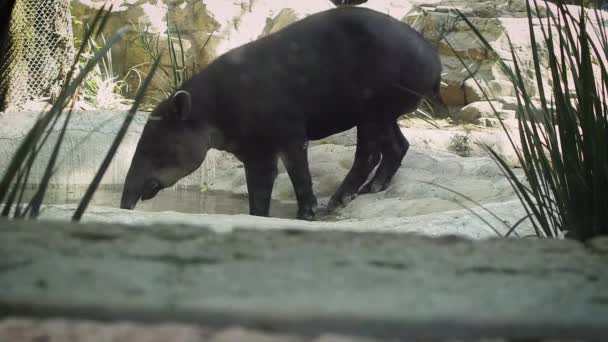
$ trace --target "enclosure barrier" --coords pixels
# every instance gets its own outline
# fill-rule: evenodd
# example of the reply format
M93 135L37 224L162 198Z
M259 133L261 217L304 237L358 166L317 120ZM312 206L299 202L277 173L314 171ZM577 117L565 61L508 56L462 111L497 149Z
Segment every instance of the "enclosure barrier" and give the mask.
M7 98L7 107L20 110L26 102L32 99L52 97L57 95L73 61L74 51L72 27L72 21L69 6L69 0L17 0L12 15L10 26L10 34L12 38L15 53L13 62L9 68L9 84Z

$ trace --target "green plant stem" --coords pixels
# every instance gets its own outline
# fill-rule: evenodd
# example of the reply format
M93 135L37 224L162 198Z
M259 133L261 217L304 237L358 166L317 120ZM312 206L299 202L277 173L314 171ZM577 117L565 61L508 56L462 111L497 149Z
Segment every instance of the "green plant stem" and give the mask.
M153 65L151 70L140 88L132 106L127 115L119 131L113 141L100 167L95 175L93 180L87 189L72 218L73 221L79 221L84 213L100 183L102 178L110 164L132 121L155 72L159 64L160 60L157 60Z

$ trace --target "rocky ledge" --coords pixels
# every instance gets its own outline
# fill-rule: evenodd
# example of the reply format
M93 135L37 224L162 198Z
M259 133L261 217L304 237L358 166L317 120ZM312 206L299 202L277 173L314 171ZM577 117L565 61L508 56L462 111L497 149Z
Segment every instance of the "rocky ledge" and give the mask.
M608 335L608 238L597 239L585 244L567 240L513 239L472 240L451 236L433 238L410 234L333 231L307 231L295 229L261 230L236 229L223 234L206 228L173 224L142 227L89 223L85 225L54 221L1 221L0 226L0 313L5 316L62 317L83 319L188 322L220 327L238 324L251 328L312 336L327 332L382 338L475 338L481 337L598 339Z

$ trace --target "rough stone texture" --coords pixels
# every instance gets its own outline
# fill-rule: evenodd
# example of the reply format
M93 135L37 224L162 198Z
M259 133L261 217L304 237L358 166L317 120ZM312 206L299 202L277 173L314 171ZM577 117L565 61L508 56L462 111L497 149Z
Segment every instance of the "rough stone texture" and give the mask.
M445 85L442 89L442 97L449 106L459 107L484 99L481 91L456 55L461 58L490 97L514 96L514 89L506 74L500 68L498 62L482 44L467 24L461 20L455 10L460 10L482 34L496 52L499 58L509 66L513 66L510 46L507 37L509 37L523 73L525 86L529 96L538 96L538 87L532 75L532 49L538 51L541 65L548 67L548 49L541 41L536 46L531 46L526 8L526 0L501 1L446 0L431 2L416 2L410 11L403 20L422 32L426 38L435 43L440 51L445 73L444 80ZM603 24L596 22L594 13L589 11L590 21L594 25L589 25L588 32L594 41L598 41L598 26ZM546 17L548 11L556 12L555 4L539 2L538 17ZM550 89L551 80L550 73L547 68L542 78L546 89ZM533 23L537 39L541 40L543 35L537 17ZM580 7L569 6L574 16L578 18ZM599 66L594 70L599 74Z
M427 213L423 208L430 205L429 200L451 202L454 196L445 196L435 185L424 183L430 182L448 187L452 189L469 195L477 200L501 201L513 198L511 187L493 161L487 157L479 157L463 158L451 153L429 150L415 147L411 149L403 160L401 169L394 177L388 189L379 193L360 197L365 207L352 208L357 217L374 217L381 214L385 217L408 216L412 213ZM346 175L352 163L355 147L345 147L338 145L325 144L311 147L309 151L310 166L314 190L322 201L332 195ZM207 187L212 190L229 191L243 194L247 192L244 172L243 168L228 168L220 172L216 171L216 176ZM284 201L295 199L291 182L286 172L281 168L273 190L273 198ZM388 207L386 201L374 205L374 202L388 199L399 201L408 201L410 205L401 205L401 210ZM471 150L480 147L475 145L475 134L468 144ZM453 202L446 209L459 208Z
M168 29L175 34L175 27L179 28L183 42L187 66L193 66L195 70L199 70L207 65L213 59L231 49L254 40L268 33L273 32L291 23L308 15L335 7L329 0L284 0L279 2L272 0L250 0L242 1L208 0L153 1L143 0L113 0L114 5L107 28L107 32L113 32L124 26L132 28L125 39L113 49L114 62L118 71L123 75L136 65L142 71L147 71L152 59L144 49L140 39L142 35L155 40L160 33L160 51L167 51L166 33ZM411 6L407 1L405 5L399 2L384 0L376 0L363 6L402 17ZM106 0L71 0L72 12L75 17L81 18L92 15ZM156 76L157 83L152 84L152 91L162 86L162 81ZM133 76L130 80L135 90L137 79ZM169 61L167 57L163 62L163 66L169 67ZM175 40L175 47L179 53L180 47ZM77 27L76 35L81 35L80 27Z
M462 123L483 124L483 120L490 118L496 118L497 114L502 119L515 119L515 111L510 110L506 110L505 111L501 101L493 101L479 100L481 101L470 103L462 108L454 115L454 119Z
M168 211L158 212L130 211L105 207L90 207L84 215L83 222L90 223L106 223L145 226L157 224L173 224L209 227L218 232L229 232L245 227L252 229L267 230L288 229L310 231L336 230L341 231L413 233L429 236L455 235L475 239L485 239L505 235L511 226L526 214L519 201L511 201L496 203L486 203L485 208L491 211L494 216L479 208L450 210L446 210L446 206L459 207L457 203L439 199L434 202L430 199L426 205L413 206L414 201L384 200L370 201L358 199L340 213L339 217L322 217L324 221L311 222L289 219L257 217L246 215L246 211L240 214L190 214ZM68 221L72 218L76 205L48 205L42 208L41 219ZM511 236L528 236L535 234L529 222L524 222Z
M444 0L410 1L374 0L361 5L388 14L413 26L438 48L443 63L445 75L441 95L448 106L459 107L484 99L480 90L456 56L461 57L491 97L514 95L514 90L506 75L486 48L481 44L467 24L460 19L454 10L459 9L475 25L498 54L498 58L511 65L512 58L507 37L510 37L516 54L520 60L523 72L530 75L533 48L540 52L540 59L543 66L547 65L548 56L544 45L531 46L526 11L526 0L495 0L489 1L467 0ZM161 33L161 50L166 48L166 40L163 36L168 28L179 27L183 38L187 65L199 70L216 57L231 49L280 29L308 15L335 7L329 0L291 0L279 1L265 0L232 2L223 0L211 0L153 1L142 0L122 1L115 2L108 30L113 31L122 26L135 26L125 41L116 46L113 52L116 69L124 74L133 66L149 63L150 59L141 47L138 30L151 38ZM72 0L73 14L79 18L91 13L102 4L103 0ZM539 93L537 86L531 77L524 77L529 96L535 96ZM555 5L540 2L538 16L546 17L548 11L555 11ZM589 33L597 40L595 27L589 26ZM541 32L536 19L534 29L540 38ZM571 6L574 16L580 10L577 6ZM548 72L543 78L549 85L551 80ZM203 48L210 36L210 42ZM592 23L595 17L591 14Z
M126 112L90 111L79 111L74 113L61 148L58 160L58 170L51 180L51 185L62 187L72 186L76 187L88 185L99 167L103 156L105 156L123 121ZM108 187L121 187L127 172L138 141L149 113L139 112L135 116L130 127L109 168L101 184ZM38 117L39 113L29 112L15 112L11 113L0 113L0 154L6 156L12 156ZM212 174L211 168L217 155L216 151L210 151L207 163L181 182L179 186L194 186L199 187L207 181ZM35 164L31 173L30 184L38 184L44 172L44 167L55 144L45 144L40 154L42 159L40 163ZM49 138L53 143L58 138L61 125L61 120L53 130ZM2 158L0 162L0 175L4 173L11 158Z
M260 330L248 329L237 326L224 328L220 328L180 323L145 324L130 322L109 323L93 321L54 319L45 320L29 319L11 319L0 320L0 340L15 342L107 342L213 342L373 342L382 340L326 333L315 337L308 337L300 335L271 332ZM381 341L396 341L392 339L386 340Z
M514 223L523 215L522 207L516 203L499 204L516 198L511 187L493 161L489 159L480 146L484 144L491 146L512 165L517 165L516 157L505 135L499 134L500 130L474 130L469 132L447 127L443 129L425 128L414 120L403 121L403 132L412 145L390 187L381 193L359 196L332 219L373 219L362 225L367 226L374 225L378 218L402 218L461 210L460 197L438 186L443 186L467 196L480 203L490 205L507 221ZM51 180L52 187L82 190L92 179L123 119L123 114L118 112L76 112L66 136L65 143L61 149L57 171ZM315 194L319 197L320 206L324 207L329 197L337 188L352 164L356 131L354 129L311 144L309 158ZM244 197L247 193L244 171L241 164L232 155L211 150L202 167L170 189L165 189L165 193L187 187L197 190L226 191ZM146 118L146 113L138 113L127 135L102 181L102 188L121 190L129 165ZM12 156L36 117L35 113L0 113L0 154ZM281 164L273 193L273 199L281 204L295 206L295 198L289 178ZM468 215L465 220L478 222L465 229L459 224L444 225L450 221L448 217L436 227L446 226L436 232L446 231L457 232L463 229L463 235L477 238L494 234L481 222ZM466 150L467 159L448 152L455 139L464 135L468 137L465 146L459 146L460 150ZM44 170L43 164L39 163L33 168L29 184L38 184ZM0 159L0 175L4 173L11 159ZM41 155L48 157L52 144L44 148ZM426 223L413 223L409 227L427 227ZM55 139L59 133L53 132L50 139ZM103 204L118 207L118 200L113 204Z
M465 99L465 101L469 104L480 101L485 101L484 91L487 96L493 96L489 92L488 86L484 83L478 84L474 79L470 78L463 82L463 88Z
M379 337L435 337L439 338L510 337L516 338L569 337L591 338L608 335L608 275L605 271L608 255L601 249L589 249L575 241L526 239L493 239L477 242L455 237L430 238L405 234L383 234L328 231L308 232L290 229L277 231L240 230L227 234L218 234L197 227L168 225L142 228L94 224L81 225L47 222L5 221L0 225L0 312L4 315L62 316L86 319L123 319L195 322L217 327L238 324L248 327L315 336L323 332Z
M507 79L489 56L489 52L483 47L467 24L460 20L454 10L459 9L465 14L475 27L479 29L487 40L494 46L500 46L506 30L501 21L501 17L507 13L496 11L496 5L504 5L505 1L488 1L484 2L468 1L439 1L433 4L424 3L420 6L414 6L412 10L403 20L421 32L427 39L435 44L440 52L444 70L442 93L443 100L448 106L460 107L479 100L483 98L478 87L458 57L462 58L470 70L487 91L487 82L497 79Z
M124 118L124 112L75 112L71 121L60 153L58 170L51 180L51 185L63 187L70 186L76 187L87 185L92 179L101 162L101 156L105 155ZM312 144L309 155L315 188L322 197L330 195L337 187L352 164L354 151L356 128ZM211 150L203 166L191 175L178 183L174 188L192 186L206 189L230 191L236 193L246 193L244 170L232 155ZM403 131L413 147L403 163L402 168L414 170L436 158L448 164L461 164L469 162L458 157L433 150L446 151L451 137L462 131L446 128L445 130L416 126L404 127ZM123 183L140 135L143 129L148 114L141 112L136 115L102 182L103 186L120 188ZM0 113L0 154L9 156L13 154L37 118L38 113L28 112ZM513 152L504 133L500 130L473 132L473 141L491 145L513 165L517 165ZM283 167L277 181L273 196L278 199L294 199L286 172ZM32 171L30 183L37 184L44 171L42 163L36 165ZM0 159L0 175L7 169L10 158ZM485 155L478 146L472 145L472 156L479 157ZM42 149L41 155L47 158L53 147L51 143ZM51 135L51 141L57 138L60 125L59 123ZM470 160L473 169L477 165L475 160ZM458 173L459 168L451 168ZM486 160L486 165L492 161Z
M327 218L320 209L320 219L340 222L307 223L297 221L286 223L282 220L252 218L246 215L191 215L172 212L147 213L116 210L120 201L102 204L115 208L90 208L85 215L85 220L122 223L149 224L155 222L179 222L191 224L204 224L211 222L228 230L245 225L254 225L261 228L276 227L287 224L298 229L343 229L418 232L429 235L457 234L473 238L485 238L497 235L494 231L470 212L461 208L462 198L440 186L456 191L488 207L508 224L513 224L525 215L510 186L493 161L483 154L478 144L489 144L512 162L513 156L505 137L490 130L465 132L447 128L443 130L422 128L412 119L403 123L415 127L404 127L404 132L413 145L388 189L379 193L360 196L343 209ZM60 158L62 162L51 182L54 187L73 189L86 184L91 180L122 119L122 114L97 112L99 113L77 113L72 126L66 136L66 145ZM351 166L354 152L355 130L351 130L311 144L309 155L314 188L322 209ZM171 189L161 192L155 201L178 188L187 186L216 191L226 191L246 198L246 184L243 168L231 155L213 151L200 169ZM145 114L139 113L102 183L104 187L120 190L145 119ZM0 130L5 137L0 152L12 156L27 128L27 112L16 114L0 114ZM296 207L291 182L282 166L274 188L271 215L276 205ZM74 206L47 206L43 212L43 217L70 220ZM445 151L454 140L465 133L469 138L465 147L468 157L464 158ZM503 234L509 229L504 224L477 210ZM42 174L42 166L36 166L29 184L35 184ZM522 235L531 234L529 226L523 225L519 231ZM1 159L0 174L6 169L9 159ZM106 121L111 124L92 131L91 127ZM90 134L88 140L82 144L80 139ZM158 207L162 211L181 209ZM228 214L219 210L211 213ZM240 214L247 214L245 206ZM202 213L209 212L201 207Z

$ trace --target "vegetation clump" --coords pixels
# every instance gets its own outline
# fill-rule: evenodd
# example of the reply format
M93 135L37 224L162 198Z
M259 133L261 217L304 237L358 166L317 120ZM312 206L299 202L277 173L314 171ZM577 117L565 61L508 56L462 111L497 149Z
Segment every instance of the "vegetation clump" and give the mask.
M88 26L74 62L58 96L53 100L48 110L41 113L38 119L24 138L11 160L0 181L0 217L21 218L37 218L39 214L50 180L56 169L59 152L72 116L75 104L74 97L92 71L96 68L114 45L125 36L126 29L118 30L83 63L83 55L87 46L98 39L106 24L111 7L106 4L97 13ZM153 65L151 70L139 89L118 133L102 161L98 170L87 189L73 216L73 220L80 220L109 165L137 110L158 64L158 59ZM51 154L41 167L44 171L39 184L35 187L33 195L28 200L24 196L32 168L42 158L40 154L42 147L47 144L53 145ZM59 127L57 137L54 142L51 136L56 127Z
M533 13L539 13L538 0L527 0L528 27L532 46L538 46L537 41L545 44L548 54L548 67L542 64L537 49L532 49L534 79L539 90L539 102L534 101L525 86L525 72L510 40L512 66L501 60L486 39L463 14L458 12L489 52L493 55L514 86L517 98L519 142L500 121L510 140L525 174L525 179L519 179L501 156L490 147L485 147L509 179L524 207L537 235L543 237L565 236L585 240L608 233L608 92L608 65L607 60L608 42L601 11L581 9L575 12L565 1L557 0L546 18L535 18ZM547 69L553 84L549 90L544 83ZM537 25L541 31L540 37L534 30Z

